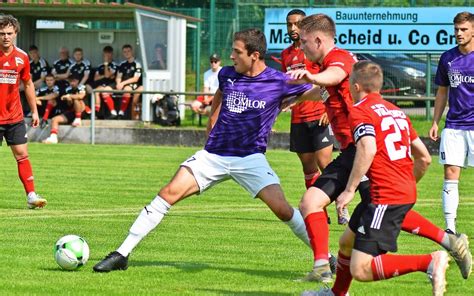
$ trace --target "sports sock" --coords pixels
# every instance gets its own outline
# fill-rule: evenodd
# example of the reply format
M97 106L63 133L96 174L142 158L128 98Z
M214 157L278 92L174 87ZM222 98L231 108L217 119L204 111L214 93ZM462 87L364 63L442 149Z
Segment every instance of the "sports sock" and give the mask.
M151 202L149 205L145 206L131 227L129 233L127 237L122 244L116 251L126 257L128 256L130 252L134 249L143 238L160 223L169 210L171 206L163 199L157 195Z
M305 222L306 228L310 241L313 252L315 262L315 266L326 264L329 262L328 251L329 228L327 222L327 217L323 210L320 212L315 212L310 214L305 218Z
M352 276L350 272L350 256L346 256L339 251L337 261L336 278L332 290L335 296L345 296L349 290L350 285L352 280Z
M317 171L307 174L304 175L305 181L305 185L307 189L313 184L320 175L320 172L318 171Z
M51 112L54 107L51 102L48 101L47 105L46 106L44 114L42 118L43 120L47 120L49 117L50 112Z
M456 233L456 227L455 222L457 214L457 210L459 202L458 180L444 180L442 193L443 207L444 214L446 223L446 227Z
M75 115L76 120L77 118L81 119L82 112L76 112Z
M294 212L292 217L290 221L285 222L296 236L307 245L311 248L311 246L308 235L306 229L304 220L299 210L295 208L294 207Z
M100 110L100 105L95 105L95 111L97 114Z
M130 94L124 94L122 98L122 104L121 102L120 112L121 110L124 114L128 108L128 106L130 102L131 97Z
M109 96L107 93L107 95L103 95L103 98L106 105L109 110L110 111L115 110L114 101L110 94Z
M51 135L55 134L56 136L58 132L58 130L54 128L53 128L51 130Z
M427 219L415 211L410 209L406 215L402 223L402 230L413 234L427 238L439 244L442 244L445 235L445 231L435 225Z
M413 272L418 271L426 272L430 263L432 259L431 254L421 255L394 255L384 254L373 258L371 263L371 267L374 281L383 280Z
M17 164L19 176L20 179L23 184L26 194L30 193L35 191L34 186L34 179L32 171L32 169L28 156L16 160Z

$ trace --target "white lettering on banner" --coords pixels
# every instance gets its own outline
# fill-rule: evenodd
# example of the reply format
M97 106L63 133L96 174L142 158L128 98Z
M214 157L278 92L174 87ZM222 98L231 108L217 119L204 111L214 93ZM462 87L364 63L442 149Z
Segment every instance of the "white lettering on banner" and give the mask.
M473 8L465 7L433 7L423 8L413 7L407 8L389 7L381 8L312 8L304 9L307 15L318 13L323 13L330 16L336 23L336 32L335 41L337 45L347 50L360 51L386 51L437 52L444 51L456 46L452 20L459 11L469 11ZM290 45L292 41L287 33L286 24L286 14L291 10L287 8L266 8L265 13L265 33L268 39L268 50L282 50Z

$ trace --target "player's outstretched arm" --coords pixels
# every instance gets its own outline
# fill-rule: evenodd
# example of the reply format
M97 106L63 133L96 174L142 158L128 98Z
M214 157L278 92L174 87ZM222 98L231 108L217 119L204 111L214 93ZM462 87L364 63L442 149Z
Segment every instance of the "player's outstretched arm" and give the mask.
M222 92L218 89L216 92L212 101L211 109L208 122L207 125L206 133L206 137L208 137L210 132L214 126L217 120L220 111L222 100Z
M428 150L420 138L418 138L411 142L411 152L414 158L414 175L417 182L422 178L432 161L431 156Z
M434 108L433 121L432 126L429 132L429 136L432 140L436 141L438 138L438 129L439 129L438 125L443 113L447 103L448 99L448 87L446 86L439 86L438 90L436 95Z
M36 102L36 98L35 87L31 79L28 80L23 82L24 85L26 98L32 114L32 120L31 125L36 128L39 124L39 119Z
M367 172L371 165L376 153L377 149L375 137L371 136L366 136L359 139L356 146L356 153L354 161L347 185L344 191L337 197L336 202L336 206L339 214L342 215L344 207L346 207L354 197L355 192L362 178Z

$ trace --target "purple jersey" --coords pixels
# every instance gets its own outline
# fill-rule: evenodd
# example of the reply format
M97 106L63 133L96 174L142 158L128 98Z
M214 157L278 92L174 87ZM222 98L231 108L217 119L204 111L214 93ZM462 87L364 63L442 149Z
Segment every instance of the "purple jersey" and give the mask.
M449 108L446 120L446 128L461 130L474 130L474 52L465 55L461 53L457 46L443 53L440 59L438 67L435 81L437 85L449 87Z
M219 88L222 93L222 103L219 115L214 127L211 131L205 147L206 151L223 156L245 156L256 153L264 153L266 150L268 137L279 110L282 99L289 96L300 95L311 88L311 84L291 85L286 82L290 78L285 74L272 68L268 67L261 73L254 77L245 76L236 72L234 68L228 66L221 69L218 75Z

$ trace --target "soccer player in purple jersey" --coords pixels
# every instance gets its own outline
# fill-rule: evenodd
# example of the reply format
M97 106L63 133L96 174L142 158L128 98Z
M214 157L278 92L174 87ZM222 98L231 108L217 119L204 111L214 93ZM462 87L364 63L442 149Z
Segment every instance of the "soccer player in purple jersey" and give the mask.
M447 114L445 127L441 134L439 162L444 165L444 180L442 192L443 208L446 224L446 231L450 233L456 233L456 218L459 201L458 184L462 167L474 166L474 35L474 14L467 12L461 12L454 17L454 32L458 46L451 49L442 54L439 63L435 81L439 87L436 95L433 122L429 135L432 140L438 140L438 124L448 101L449 109Z
M279 219L287 224L297 237L309 245L309 241L302 216L298 210L291 207L286 200L279 184L279 179L266 160L265 155L268 137L283 100L286 97L301 95L303 100L318 97L319 89L308 84L294 85L287 83L288 77L283 73L266 66L264 60L266 49L266 40L263 33L256 29L249 29L235 33L231 56L234 66L222 68L218 76L219 86L212 103L210 119L207 127L208 139L204 148L183 162L171 181L163 187L149 205L145 206L132 226L127 237L120 247L94 266L94 271L105 272L128 269L128 255L148 233L156 227L174 204L194 194L203 192L207 189L225 180L232 179L242 186L253 196L261 199Z

